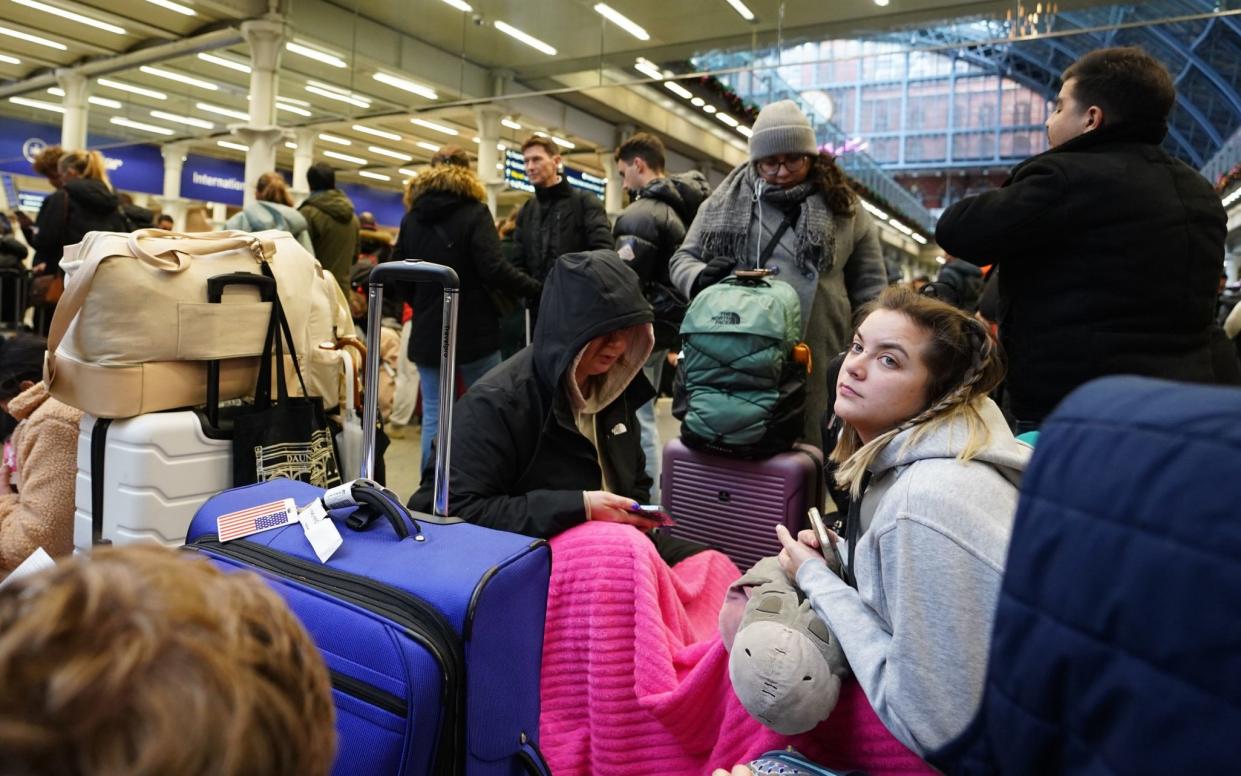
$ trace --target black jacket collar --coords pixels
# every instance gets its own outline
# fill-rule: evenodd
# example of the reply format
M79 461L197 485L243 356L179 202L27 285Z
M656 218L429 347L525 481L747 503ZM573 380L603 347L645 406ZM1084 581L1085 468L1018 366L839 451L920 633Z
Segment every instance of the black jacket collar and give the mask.
M555 199L566 198L571 195L572 189L567 177L562 175L559 183L553 186L540 188L536 188L535 193L536 197L540 203L545 203Z

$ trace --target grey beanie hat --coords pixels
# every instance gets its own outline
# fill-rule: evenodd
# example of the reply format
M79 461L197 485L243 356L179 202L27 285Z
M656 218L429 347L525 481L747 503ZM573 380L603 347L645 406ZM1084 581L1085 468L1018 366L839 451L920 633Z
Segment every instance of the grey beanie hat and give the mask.
M749 141L749 153L751 161L781 154L798 154L817 155L819 151L814 132L806 116L792 100L782 100L763 107L752 127L752 135Z

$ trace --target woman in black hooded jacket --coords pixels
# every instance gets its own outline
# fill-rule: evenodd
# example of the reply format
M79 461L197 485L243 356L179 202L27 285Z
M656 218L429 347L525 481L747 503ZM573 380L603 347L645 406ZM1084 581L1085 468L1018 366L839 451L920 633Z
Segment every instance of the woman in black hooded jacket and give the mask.
M449 512L481 525L547 539L588 520L628 523L650 532L658 523L633 513L633 507L648 500L652 482L647 473L635 412L655 391L640 371L654 344L652 308L643 295L637 277L613 250L602 250L560 256L549 276L532 343L474 385L454 410L449 482ZM671 565L706 548L699 545L659 533L648 533L663 559ZM409 502L414 509L430 511L434 476L425 467L421 487Z
M411 181L405 194L408 211L401 224L395 256L402 259L419 259L446 265L457 271L460 281L457 352L458 368L467 387L500 363L499 317L487 290L502 291L516 297L538 297L542 285L503 259L497 230L485 202L485 190L469 166L469 156L459 147L445 146L432 158L431 167ZM424 284L400 289L414 311L408 356L418 368L423 398L422 439L422 467L426 467L438 425L440 339L442 328L442 292L439 288Z
M107 175L104 157L97 151L74 150L61 155L58 165L63 186L46 199L40 212L39 223L40 228L36 237L34 274L52 274L58 271L65 247L80 242L87 233L93 231L129 232L126 219L121 212L121 200L113 190Z

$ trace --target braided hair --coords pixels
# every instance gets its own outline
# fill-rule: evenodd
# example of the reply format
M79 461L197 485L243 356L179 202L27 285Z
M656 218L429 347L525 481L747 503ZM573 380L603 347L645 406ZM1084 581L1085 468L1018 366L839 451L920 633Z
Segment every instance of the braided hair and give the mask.
M989 433L977 406L1002 382L1004 374L1003 358L998 345L985 324L950 305L903 287L892 286L861 310L858 317L859 323L876 310L888 310L901 313L930 335L930 340L921 355L930 376L927 388L928 405L920 412L864 444L856 431L847 422L830 459L840 464L836 477L838 484L858 499L864 474L877 456L893 440L907 430L915 429L904 444L911 445L928 432L959 417L964 417L968 430L966 442L957 457L964 462L972 458L989 442Z

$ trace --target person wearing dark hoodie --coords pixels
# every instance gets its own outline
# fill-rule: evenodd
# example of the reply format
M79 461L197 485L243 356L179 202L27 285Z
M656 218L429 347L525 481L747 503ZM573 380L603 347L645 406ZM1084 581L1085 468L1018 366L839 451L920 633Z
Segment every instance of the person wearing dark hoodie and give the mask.
M782 525L776 529L783 545L779 561L841 644L849 665L879 718L896 738L922 757L956 737L969 725L981 699L994 618L1018 499L1018 488L1032 451L1014 438L1001 412L987 394L1004 378L999 349L984 323L943 302L902 287L891 287L863 310L838 376L834 410L844 425L831 459L840 465L835 479L852 494L847 524L848 583L828 568L813 531L802 531L796 541Z
M314 254L322 266L334 276L342 289L350 288L350 270L358 255L360 226L353 204L343 192L336 188L335 173L330 165L321 162L313 165L307 170L307 184L311 192L298 209L306 221Z
M658 523L632 511L648 500L650 488L634 411L653 396L653 388L639 373L653 346L652 311L634 274L613 250L601 250L560 256L547 280L533 343L474 384L455 408L449 481L449 500L451 513L487 527L548 539L589 519L625 523L646 531L670 566L706 548L652 531ZM409 506L424 512L430 511L434 478L427 471Z
M612 228L617 252L638 275L645 295L654 308L655 347L643 370L648 381L658 388L668 351L678 346L678 335L687 302L671 285L668 268L669 260L680 245L700 205L710 193L709 184L701 172L694 171L670 178L665 173L665 146L658 137L647 133L636 133L619 146L614 154L619 174L632 199ZM654 482L653 499L658 502L662 452L652 400L640 408L638 413L648 472Z
M411 180L406 193L408 211L401 223L395 255L426 260L454 268L460 280L457 351L458 369L467 388L501 362L498 314L487 292L492 288L519 297L537 297L542 286L503 258L495 225L486 206L486 191L470 167L470 158L462 148L445 145L432 159L430 168ZM399 289L415 311L409 342L408 356L417 366L423 397L422 438L422 467L427 467L431 460L432 443L438 431L440 366L443 298L441 290L428 283Z
M536 280L542 281L551 270L557 257L569 253L599 249L612 249L614 245L608 218L601 202L594 195L571 186L567 178L561 174L562 159L554 142L547 137L532 136L523 143L522 150L528 180L535 188L535 197L525 203L518 215L514 242L516 247L513 258L514 262ZM536 323L540 303L534 299L530 308L532 323Z
M122 191L118 196L122 214L128 230L153 228L155 224L155 215L154 211L135 204L131 195Z
M977 266L953 257L949 257L941 268L935 281L939 298L971 314L977 311L984 283L983 271Z
M62 186L45 200L39 214L35 264L32 268L35 275L55 274L58 270L65 246L79 243L88 231L128 231L126 221L120 209L121 201L113 190L107 175L105 161L99 151L72 150L64 153L59 159L58 166Z

